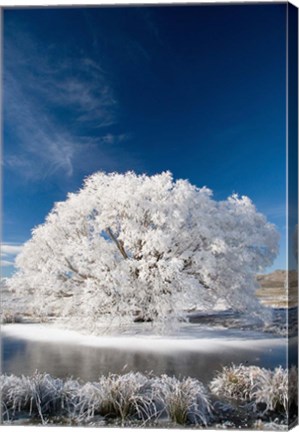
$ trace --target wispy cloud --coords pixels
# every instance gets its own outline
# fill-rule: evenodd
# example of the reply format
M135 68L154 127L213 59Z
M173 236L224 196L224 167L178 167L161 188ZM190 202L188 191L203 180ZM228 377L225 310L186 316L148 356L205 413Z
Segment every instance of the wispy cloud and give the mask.
M22 250L23 246L22 244L4 243L5 244L1 244L1 262L0 260L1 267L13 267L15 262L15 258Z
M21 244L2 244L1 247L1 255L15 255L21 252L23 247L23 245Z
M9 267L14 266L14 262L9 261L5 260L3 260L1 259L0 263L2 267Z
M47 66L43 67L40 74L42 78L38 87L38 91L50 102L67 110L71 111L77 121L83 122L87 122L89 126L96 128L100 126L108 126L115 123L118 104L106 73L95 61L87 57L80 57L75 61L67 59L61 64L60 68L56 69L54 74L52 69Z
M119 134L114 135L110 133L100 137L98 140L98 142L106 144L117 144L125 141L130 138L130 134Z
M7 149L7 155L4 161L9 167L18 169L24 177L33 179L44 177L61 169L68 176L72 175L73 169L73 160L76 150L76 145L69 135L60 130L59 126L50 120L46 115L39 112L36 106L22 93L21 89L15 89L11 79L6 80L5 84L6 98L6 111L9 119L14 119L15 125L15 132L19 140L19 144L13 153Z
M69 134L64 133L56 123L52 121L40 107L27 97L25 92L23 92L21 86L13 76L7 76L5 82L5 111L8 121L14 120L15 127L14 131L19 139L20 144L16 150L11 154L7 148L5 163L9 167L18 169L24 177L33 179L43 177L58 170L64 170L69 177L73 171L73 160L76 148Z
M12 148L6 148L4 165L28 180L39 180L57 174L69 177L73 174L75 165L81 162L90 150L94 149L101 160L108 162L113 158L109 154L110 146L128 139L129 134L107 132L107 128L115 123L118 109L118 104L104 68L92 59L87 57L61 57L60 61L54 58L50 48L47 53L41 52L40 46L27 36L12 33L5 41L4 50L5 59L4 78L4 125L11 130L17 144Z

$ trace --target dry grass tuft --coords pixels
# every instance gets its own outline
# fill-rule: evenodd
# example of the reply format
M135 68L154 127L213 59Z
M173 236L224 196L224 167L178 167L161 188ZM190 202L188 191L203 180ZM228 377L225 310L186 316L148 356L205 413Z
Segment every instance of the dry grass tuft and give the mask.
M234 418L234 410L227 409L229 401L241 401L239 408L245 409L244 413L251 411L252 415L264 419L264 415L273 420L273 413L286 423L290 409L297 407L297 369L292 367L289 371L279 367L272 371L254 366L233 365L229 367L224 367L210 383L210 389L213 394L224 399L224 405L220 400L214 404L213 415L210 399L206 389L201 382L191 377L179 379L165 375L157 376L131 372L123 375L112 374L100 377L98 381L81 384L78 380L54 378L48 374L36 373L32 377L8 375L0 375L0 388L2 399L2 416L4 420L12 420L23 414L40 420L43 425L54 419L60 418L73 423L82 424L110 418L120 421L122 426L133 421L138 425L153 424L162 417L180 425L193 425L206 426L215 420L218 412L218 418Z
M166 375L162 375L154 384L158 397L164 401L167 412L171 420L181 425L192 424L208 425L207 424L211 416L211 406L205 389L201 382L190 377L180 380L174 377L170 377Z
M2 416L8 419L18 412L27 412L31 416L39 417L43 424L47 423L47 419L52 416L64 416L77 423L86 422L97 416L120 418L122 424L128 419L140 420L144 423L157 420L163 414L169 414L170 418L180 424L188 423L207 424L210 416L210 405L203 385L196 380L190 378L180 381L175 378L171 378L165 375L158 377L146 376L140 373L130 373L123 375L112 375L100 377L98 382L89 382L82 385L76 380L69 379L65 381L54 378L47 374L36 373L31 377L7 375L2 375L0 380L2 399Z
M252 388L256 385L258 375L259 375L262 369L256 366L251 366L247 367L242 365L237 366L233 365L230 367L223 367L222 371L217 374L210 384L210 388L213 393L218 396L222 396L228 398L233 398L238 399L242 401L249 401L251 397Z
M210 389L215 395L229 398L233 398L247 402L247 407L257 411L262 411L263 414L273 412L288 415L289 410L291 405L297 405L297 384L298 378L297 369L294 367L289 370L278 366L274 371L254 366L233 365L230 367L224 367L220 373L214 378L210 384Z

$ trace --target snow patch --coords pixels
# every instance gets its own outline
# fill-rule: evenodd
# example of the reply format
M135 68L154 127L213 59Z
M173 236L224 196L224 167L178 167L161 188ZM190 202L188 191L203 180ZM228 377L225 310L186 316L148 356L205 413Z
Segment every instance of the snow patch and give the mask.
M2 327L2 335L8 337L19 338L34 341L54 343L61 343L108 348L114 348L128 350L157 351L178 351L182 350L189 351L204 351L212 352L230 348L247 349L259 351L264 350L266 346L277 347L286 346L286 338L264 338L260 339L246 338L245 340L235 335L228 336L224 339L219 337L210 337L188 338L179 338L175 336L143 335L136 335L132 336L122 335L116 335L112 336L108 335L100 336L84 335L75 331L56 328L48 324L7 324Z

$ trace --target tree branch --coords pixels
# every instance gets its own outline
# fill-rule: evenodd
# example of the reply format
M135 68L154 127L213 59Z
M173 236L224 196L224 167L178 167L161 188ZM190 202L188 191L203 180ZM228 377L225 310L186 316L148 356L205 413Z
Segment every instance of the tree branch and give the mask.
M98 280L99 279L94 276L89 274L90 275L86 275L81 273L73 266L69 260L65 257L65 260L70 270L83 280L83 281L89 278L92 279ZM82 282L78 280L74 280L77 281L75 282L82 283Z
M106 230L108 235L111 239L116 245L122 256L126 259L128 259L128 256L123 246L123 242L121 240L117 240L109 226Z
M77 269L73 266L69 260L65 257L65 260L70 270L77 275L83 279L87 279L88 278L84 275L81 275Z

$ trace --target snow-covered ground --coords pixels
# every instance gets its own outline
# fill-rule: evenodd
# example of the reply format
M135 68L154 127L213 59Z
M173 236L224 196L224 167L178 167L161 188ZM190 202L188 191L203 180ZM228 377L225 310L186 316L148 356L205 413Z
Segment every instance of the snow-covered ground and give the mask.
M182 331L176 334L159 336L159 335L137 333L133 334L133 328L127 332L128 334L96 336L84 335L74 331L57 328L50 324L7 324L2 327L2 335L19 339L24 339L34 341L63 343L75 345L90 346L109 348L113 348L129 350L138 348L143 351L168 351L172 350L203 351L217 351L223 348L243 348L260 350L268 346L277 347L281 347L286 346L286 338L277 338L267 335L262 335L257 332L232 330L218 328L213 330L195 325L188 325L182 326ZM135 328L140 327L139 323Z

